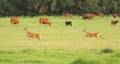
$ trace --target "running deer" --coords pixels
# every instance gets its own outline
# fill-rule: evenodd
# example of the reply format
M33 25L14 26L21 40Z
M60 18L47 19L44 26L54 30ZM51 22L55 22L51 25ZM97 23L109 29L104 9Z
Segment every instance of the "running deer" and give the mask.
M95 33L87 32L85 28L82 32L85 32L86 33L85 37L91 37L102 38L103 39L100 34L100 32Z
M40 42L40 35L38 34L34 34L36 33L29 32L27 28L24 28L25 31L26 29L27 38L37 38Z

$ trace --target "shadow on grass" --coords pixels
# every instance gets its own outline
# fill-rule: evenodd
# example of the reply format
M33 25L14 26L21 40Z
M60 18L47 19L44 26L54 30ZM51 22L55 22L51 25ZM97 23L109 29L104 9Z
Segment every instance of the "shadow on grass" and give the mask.
M82 59L78 59L74 61L70 64L100 64L100 61L94 60L88 60Z
M5 51L1 50L0 53L1 54L14 54L16 52L12 51Z
M44 61L36 60L25 60L22 62L27 63L44 63Z

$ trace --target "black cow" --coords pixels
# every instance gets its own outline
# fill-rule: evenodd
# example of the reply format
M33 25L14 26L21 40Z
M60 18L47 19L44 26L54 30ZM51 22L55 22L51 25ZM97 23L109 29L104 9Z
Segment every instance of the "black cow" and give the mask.
M114 26L119 22L117 21L111 21L111 25L115 25Z
M67 27L68 25L72 26L72 22L70 21L66 21L65 24Z

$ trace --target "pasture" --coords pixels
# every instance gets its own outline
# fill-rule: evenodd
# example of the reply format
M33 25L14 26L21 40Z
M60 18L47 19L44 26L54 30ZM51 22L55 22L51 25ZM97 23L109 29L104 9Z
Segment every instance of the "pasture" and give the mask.
M62 16L38 16L36 17L20 17L20 24L18 25L10 25L10 17L0 18L0 63L3 64L120 64L120 26L119 22L116 26L111 26L111 20L116 20L120 21L120 18L113 18L112 16L96 17L94 19L90 20L83 20L82 17L75 16L72 18L66 18ZM30 40L26 37L26 33L25 30L22 29L27 27L30 32L36 33L40 34L42 38L41 41L36 40L38 39L32 38ZM81 31L86 28L88 32L100 32L103 38L103 39L92 37L86 37L85 39L85 33ZM51 26L45 25L39 25L39 18L42 18L45 17L49 19L52 23ZM100 51L107 48L112 49L113 51L113 53L104 53ZM65 26L65 21L68 20L72 21L72 26Z

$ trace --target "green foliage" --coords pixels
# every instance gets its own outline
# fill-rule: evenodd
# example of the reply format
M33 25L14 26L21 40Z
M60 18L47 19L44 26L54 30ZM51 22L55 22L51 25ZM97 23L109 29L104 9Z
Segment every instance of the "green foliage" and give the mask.
M119 13L120 9L120 7L119 9L120 4L119 0L0 0L0 16L30 16L45 15L60 15L64 13L68 12L76 14L82 14L90 12L92 13L96 13L96 14L100 12L107 13L105 14Z
M100 12L100 7L95 3L89 0L84 0L82 3L82 9L81 10L85 13L96 13Z
M78 59L73 62L70 64L87 64L85 63L87 62L82 59Z
M118 3L114 1L116 0L108 0L107 3L106 8L106 12L109 12L109 14L112 13L117 13L117 7L118 9L117 4Z

